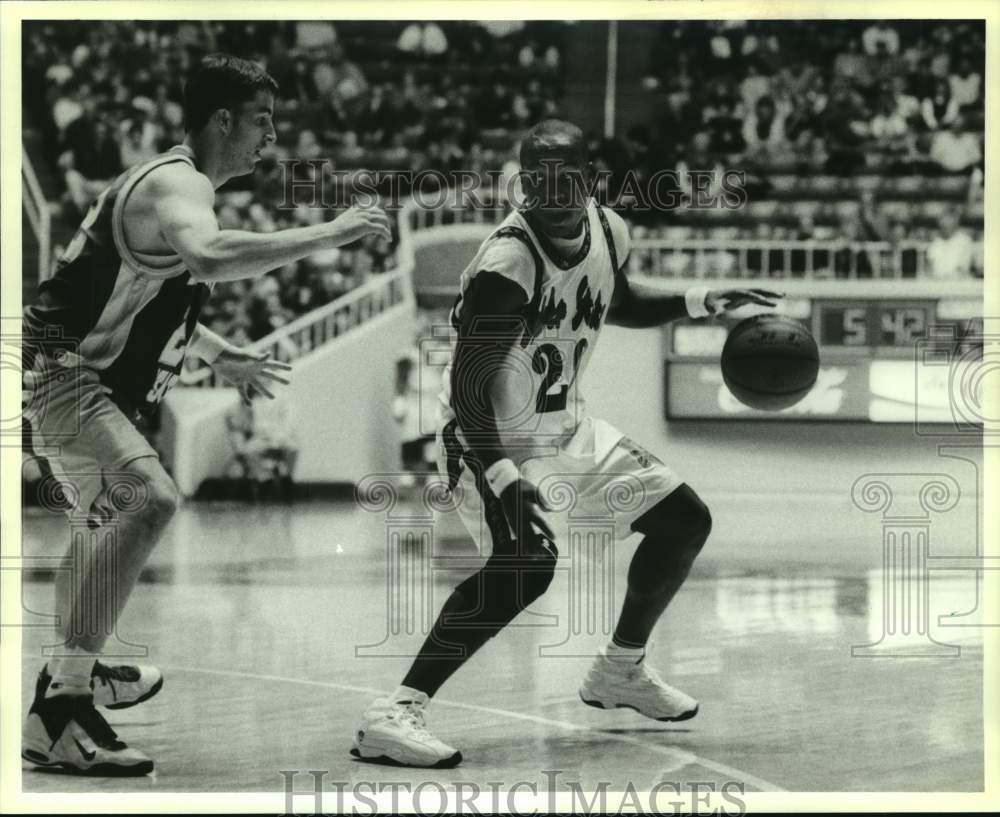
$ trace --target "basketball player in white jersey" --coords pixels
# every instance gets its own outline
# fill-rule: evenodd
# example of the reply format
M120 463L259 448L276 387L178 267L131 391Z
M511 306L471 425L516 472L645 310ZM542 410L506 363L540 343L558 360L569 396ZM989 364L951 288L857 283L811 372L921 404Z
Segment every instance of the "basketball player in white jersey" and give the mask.
M179 494L155 452L131 421L155 407L180 372L188 349L239 388L245 400L258 393L271 397L270 387L288 365L240 351L197 323L198 313L214 282L258 277L321 249L343 245L372 233L391 238L388 219L379 208L350 209L332 222L265 234L220 229L213 210L216 189L232 178L253 172L262 151L276 140L272 119L276 83L257 64L218 54L206 58L186 85L184 105L186 136L183 144L122 174L95 202L51 279L42 284L38 301L25 310L23 336L26 403L24 416L28 445L42 458L43 468L63 486L70 514L89 514L94 526L114 520L117 542L111 562L90 551L70 552L55 585L61 645L40 672L23 734L22 757L34 765L87 774L134 775L152 771L153 761L120 740L95 707L131 707L158 692L163 676L153 666L111 665L98 660L146 560L175 511ZM140 498L135 509L114 511L115 482Z
M605 708L628 707L656 720L681 721L697 714L695 699L665 684L645 662L645 646L658 619L686 577L712 526L708 509L691 488L665 464L604 421L589 417L577 385L605 322L642 329L684 317L702 317L752 303L771 307L779 295L762 290L710 291L699 286L679 297L631 284L622 271L630 248L625 221L586 196L587 159L582 131L571 123L547 119L533 128L522 142L520 159L526 208L512 212L482 245L461 278L461 291L451 314L457 337L442 396L442 420L438 435L440 472L448 478L465 525L487 558L484 567L455 588L398 690L370 705L354 735L353 756L425 767L452 767L461 761L461 753L427 732L424 711L429 699L460 666L547 589L555 571L558 539L538 487L548 474L575 475L576 509L605 514L616 483L641 484L641 500L632 511L615 514L617 540L634 533L643 535L629 568L627 594L612 639L593 664L579 691L584 704Z

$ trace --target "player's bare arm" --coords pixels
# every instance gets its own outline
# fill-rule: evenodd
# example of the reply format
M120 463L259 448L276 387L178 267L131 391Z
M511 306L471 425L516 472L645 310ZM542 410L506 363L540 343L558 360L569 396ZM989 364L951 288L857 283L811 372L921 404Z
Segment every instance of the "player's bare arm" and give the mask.
M670 294L656 288L630 281L623 271L617 271L614 293L607 317L608 323L631 328L650 328L675 320L701 314L708 315L730 311L749 304L753 304L773 308L784 294L762 289L709 290L702 288L692 289L688 295ZM699 303L691 303L691 295Z
M371 233L391 239L389 219L379 207L364 208L352 207L331 222L267 233L220 229L214 213L214 191L208 178L189 167L168 165L153 172L143 186L146 194L153 202L153 212L165 243L182 258L197 281L226 281L259 277L270 271L303 258L320 249L343 246Z
M463 325L459 331L452 373L452 400L456 416L472 451L482 465L502 503L508 520L520 541L527 541L532 524L551 541L555 535L541 513L545 507L534 484L521 477L501 440L491 395L497 386L502 364L525 329L525 312L528 302L525 291L516 283L498 273L485 271L477 275L467 291Z

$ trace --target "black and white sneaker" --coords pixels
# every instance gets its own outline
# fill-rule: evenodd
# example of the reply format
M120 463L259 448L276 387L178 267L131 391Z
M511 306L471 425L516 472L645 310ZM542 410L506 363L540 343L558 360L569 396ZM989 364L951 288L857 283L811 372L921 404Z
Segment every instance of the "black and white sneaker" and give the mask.
M123 709L143 702L156 695L163 685L163 675L157 668L147 665L121 665L111 666L96 661L92 675L94 705L112 709Z
M25 723L22 738L22 758L37 766L77 774L101 776L140 776L152 772L154 764L150 758L122 742L94 706L93 694L74 695L64 694L44 697L52 678L43 670L38 679L34 700Z

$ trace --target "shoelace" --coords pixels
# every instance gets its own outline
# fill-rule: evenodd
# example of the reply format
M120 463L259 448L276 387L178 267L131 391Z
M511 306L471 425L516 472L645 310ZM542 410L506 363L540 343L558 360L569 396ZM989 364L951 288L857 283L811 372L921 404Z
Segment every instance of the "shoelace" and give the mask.
M82 700L73 715L73 719L81 726L96 745L105 749L117 751L127 748L125 743L119 740L117 735L93 705L89 698Z
M129 665L110 666L96 661L92 675L106 684L111 680L123 682L135 682L139 680L141 676L137 668Z
M423 709L418 704L411 702L405 703L396 703L392 716L401 723L407 726L414 732L416 736L430 738L431 736L426 727Z

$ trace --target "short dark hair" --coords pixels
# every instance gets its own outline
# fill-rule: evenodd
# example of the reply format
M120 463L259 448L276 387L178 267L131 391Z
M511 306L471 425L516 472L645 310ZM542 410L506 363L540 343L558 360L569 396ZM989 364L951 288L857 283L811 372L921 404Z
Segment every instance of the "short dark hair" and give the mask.
M582 130L574 124L564 120L548 119L535 124L525 136L520 147L519 158L522 168L530 166L536 161L554 154L568 160L579 167L585 167L588 159L586 142Z
M277 82L257 63L230 55L218 53L204 57L185 85L183 107L185 131L201 131L215 111L222 108L234 110L246 102L253 100L258 92L265 91L275 94L278 89Z

